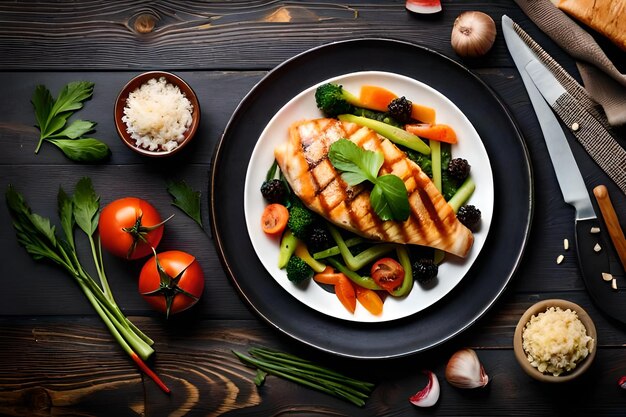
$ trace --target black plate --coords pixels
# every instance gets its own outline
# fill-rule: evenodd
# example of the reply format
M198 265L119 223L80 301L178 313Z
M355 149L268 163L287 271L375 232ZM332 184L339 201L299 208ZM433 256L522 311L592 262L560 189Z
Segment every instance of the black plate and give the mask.
M468 328L490 308L504 290L517 268L527 241L532 215L533 185L528 153L518 128L504 105L490 88L464 67L439 53L405 42L381 39L361 39L328 44L303 53L285 62L269 73L243 100L234 113L217 148L212 165L210 206L212 231L223 266L242 297L261 318L278 330L306 344L337 355L366 359L378 359L404 356L426 350L442 343ZM367 70L387 71L409 76L438 90L454 102L473 124L483 140L489 156L494 174L495 207L489 235L480 255L466 276L453 291L429 308L409 317L379 324L342 321L317 312L292 297L272 278L259 261L248 237L243 207L244 185L248 163L257 139L273 115L292 98L305 89L328 78L348 73Z

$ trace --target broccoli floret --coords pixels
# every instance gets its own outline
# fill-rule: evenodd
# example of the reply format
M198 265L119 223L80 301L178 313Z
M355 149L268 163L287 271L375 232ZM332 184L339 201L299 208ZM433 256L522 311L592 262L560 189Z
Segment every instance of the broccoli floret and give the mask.
M305 281L313 276L313 269L301 258L296 256L292 256L289 260L286 267L287 276L289 281L293 282L297 284Z
M317 106L327 117L333 117L342 114L351 113L354 109L354 105L358 102L358 98L344 89L341 85L329 83L327 83L320 86L316 89L315 96Z
M299 204L293 204L289 211L289 217L287 226L298 239L305 240L310 229L315 220L315 216L311 211Z

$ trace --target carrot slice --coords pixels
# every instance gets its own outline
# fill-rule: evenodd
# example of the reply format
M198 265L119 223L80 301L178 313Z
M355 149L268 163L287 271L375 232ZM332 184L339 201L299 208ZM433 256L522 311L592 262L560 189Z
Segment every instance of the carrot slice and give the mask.
M379 111L386 112L391 101L398 97L396 94L382 87L369 85L365 85L361 87L359 100L361 105L366 108ZM426 123L435 123L435 119L436 113L434 108L414 103L412 103L412 108L411 117L416 120Z
M365 85L361 87L359 100L363 106L369 109L380 111L387 111L389 103L398 96L387 89L381 87L369 85Z
M261 221L261 225L264 232L269 235L275 235L282 234L286 227L288 222L289 214L288 210L285 206L275 203L273 204L267 205L262 214Z
M378 315L382 314L383 306L383 302L379 295L375 291L358 286L355 286L356 297L360 304L372 314L374 315Z
M355 289L350 279L345 276L340 277L335 286L335 291L336 295L345 308L352 313L354 313L356 306L356 296Z
M331 266L327 266L323 272L315 274L313 278L316 282L323 284L335 285L340 280L343 273L339 273L335 272Z
M455 131L448 125L442 124L435 124L421 123L419 124L411 124L405 125L405 130L418 136L424 138L453 144L458 142Z
M416 120L426 123L434 124L435 122L436 114L435 109L430 107L418 104L412 103L412 110L411 117Z

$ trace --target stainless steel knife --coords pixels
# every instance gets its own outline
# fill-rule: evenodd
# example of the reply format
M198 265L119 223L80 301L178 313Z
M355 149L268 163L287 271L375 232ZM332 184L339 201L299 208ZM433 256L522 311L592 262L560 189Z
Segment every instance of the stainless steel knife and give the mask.
M502 17L502 30L507 46L524 84L540 125L564 201L575 208L575 222L576 246L580 268L587 290L600 309L621 322L626 323L626 303L617 301L615 297L620 296L602 277L602 272L609 271L608 247L602 233L598 233L601 226L594 209L587 189L564 132L546 99L550 100L563 94L564 89L550 71L519 36L514 27L515 23L506 16Z
M599 105L589 96L584 88L517 24L511 23L515 32L543 65L535 65L532 71L528 69L535 83L539 78L545 82L535 84L550 106L585 150L622 191L626 194L626 150L620 145Z

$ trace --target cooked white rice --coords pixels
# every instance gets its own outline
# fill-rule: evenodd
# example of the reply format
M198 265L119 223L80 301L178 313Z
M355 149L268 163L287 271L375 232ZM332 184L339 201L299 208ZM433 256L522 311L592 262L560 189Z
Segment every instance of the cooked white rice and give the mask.
M174 149L183 141L185 132L191 124L193 107L182 91L176 86L167 82L163 76L158 79L151 79L140 87L129 94L122 119L127 127L127 131L136 142L137 146L153 151L157 150L170 151Z
M528 361L542 373L549 373L556 376L574 369L594 348L595 341L588 335L585 327L578 317L576 312L569 309L563 310L558 307L550 307L544 312L532 316L530 320L526 325L522 334L523 348L527 355Z

